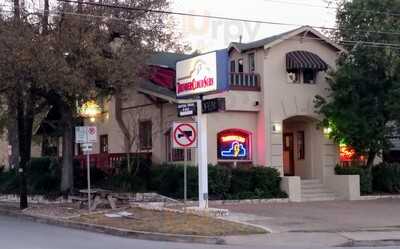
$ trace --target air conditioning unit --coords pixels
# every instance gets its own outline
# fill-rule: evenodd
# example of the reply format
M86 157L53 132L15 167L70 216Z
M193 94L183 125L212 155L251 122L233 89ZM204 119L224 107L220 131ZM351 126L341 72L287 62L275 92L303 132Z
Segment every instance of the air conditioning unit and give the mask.
M295 83L297 82L296 73L290 72L288 73L287 74L287 78L289 83Z

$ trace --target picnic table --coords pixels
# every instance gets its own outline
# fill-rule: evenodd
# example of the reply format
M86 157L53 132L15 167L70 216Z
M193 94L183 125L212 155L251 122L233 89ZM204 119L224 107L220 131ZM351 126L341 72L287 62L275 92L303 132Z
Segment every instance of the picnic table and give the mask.
M112 191L103 189L95 188L90 190L90 198L93 204L91 205L90 210L96 210L97 206L101 204L109 205L111 209L116 209L116 198L113 196L115 195ZM88 202L88 190L86 189L82 189L78 191L81 195L82 196L72 198L73 201L77 201L82 206L83 204Z

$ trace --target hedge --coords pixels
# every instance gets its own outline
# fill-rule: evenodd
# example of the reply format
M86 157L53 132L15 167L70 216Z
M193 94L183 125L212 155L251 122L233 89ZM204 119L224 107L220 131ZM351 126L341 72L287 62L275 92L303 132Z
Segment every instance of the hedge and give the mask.
M367 169L365 167L361 166L357 166L343 167L339 165L335 167L335 171L337 175L359 175L360 177L360 190L361 194L369 194L373 192L373 187L371 183L371 177L368 173Z
M29 194L33 195L37 194L46 195L50 197L59 195L60 191L60 169L57 162L51 159L46 157L40 158L32 158L30 162L27 166L26 172L27 178L27 190ZM17 171L14 169L4 172L0 173L0 192L7 194L14 194L19 193L19 184L17 175Z
M365 167L359 166L344 167L338 166L335 168L336 174L341 175L360 175L360 190L362 194L369 194L373 192L390 193L400 193L400 163L390 163L384 162L377 165L372 168L372 183L370 177Z
M381 163L373 168L373 187L375 191L389 193L400 193L400 164L398 163Z
M91 168L91 178L92 186L104 188L119 192L157 192L172 198L183 199L183 185L184 167L181 165L151 165L150 161L139 160L135 160L132 166L132 172L128 174L126 164L127 163L123 163L117 175L109 176L95 168ZM272 168L263 167L230 168L223 166L215 166L209 165L208 171L209 175L209 199L237 199L260 198L282 198L288 196L280 190L280 184L281 178L278 171ZM60 193L60 189L61 171L58 162L47 158L33 158L28 168L28 193L33 194L56 195ZM0 173L0 193L18 193L18 181L15 169L6 172ZM198 199L198 172L197 167L188 166L187 170L188 188L187 194L189 199ZM86 168L80 168L78 162L74 162L74 184L76 189L86 188Z

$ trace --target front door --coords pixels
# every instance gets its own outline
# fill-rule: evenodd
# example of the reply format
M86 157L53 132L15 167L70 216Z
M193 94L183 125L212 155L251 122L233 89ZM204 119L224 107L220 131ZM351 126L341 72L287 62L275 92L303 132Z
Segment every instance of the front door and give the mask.
M294 162L294 138L293 133L284 133L283 136L283 161L284 175L287 176L293 176L295 175Z

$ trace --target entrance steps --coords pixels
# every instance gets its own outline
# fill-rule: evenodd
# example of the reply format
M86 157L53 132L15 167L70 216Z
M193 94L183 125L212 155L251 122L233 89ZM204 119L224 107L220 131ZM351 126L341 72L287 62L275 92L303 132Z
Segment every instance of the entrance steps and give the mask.
M311 180L301 180L301 197L303 202L320 201L328 201L338 200L342 199L336 194L325 187L319 179L313 179Z

